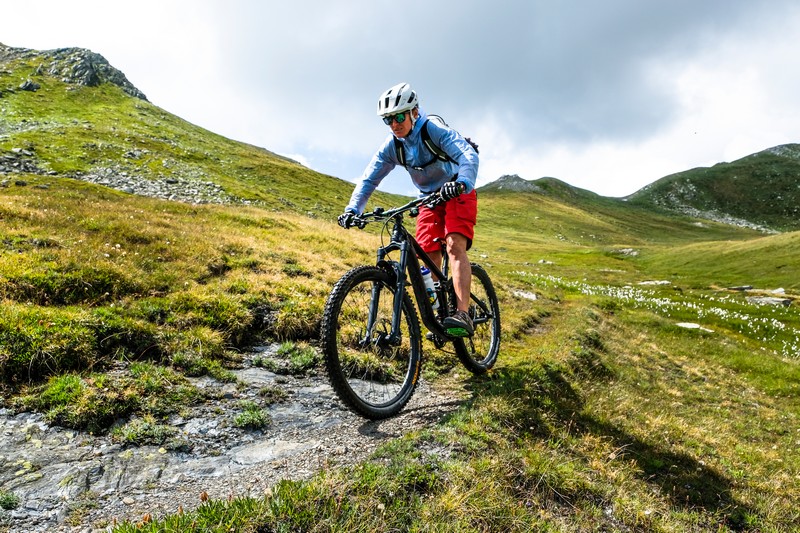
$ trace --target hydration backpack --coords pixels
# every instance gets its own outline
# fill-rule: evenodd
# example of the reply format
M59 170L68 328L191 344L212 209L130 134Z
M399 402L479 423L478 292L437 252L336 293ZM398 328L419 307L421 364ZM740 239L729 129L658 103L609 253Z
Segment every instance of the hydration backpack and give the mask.
M451 157L441 148L433 142L428 131L428 122L433 119L438 121L443 125L449 127L442 117L433 114L428 115L422 127L421 138L423 143L426 147L434 156L431 160L419 166L413 168L420 170L428 166L438 160L445 162L457 163L452 157ZM401 165L407 167L403 143L395 137L394 144L396 155ZM472 146L476 153L479 153L478 144L472 141L468 136L464 139Z

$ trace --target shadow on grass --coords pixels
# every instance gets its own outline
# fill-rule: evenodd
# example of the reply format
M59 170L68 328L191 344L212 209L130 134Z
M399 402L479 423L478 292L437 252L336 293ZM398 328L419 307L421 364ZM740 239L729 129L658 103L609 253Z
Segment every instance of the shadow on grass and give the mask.
M407 419L409 427L429 426L439 421L457 409L466 402L463 400L444 400L416 407L406 407L398 416ZM386 432L382 428L389 420L365 420L358 428L358 434L375 439L384 439L389 438L395 435L395 431Z
M617 426L587 412L584 402L571 381L588 377L582 371L567 370L548 364L537 367L505 367L497 370L492 380L474 380L475 398L495 395L506 399L515 397L521 400L512 417L519 438L536 438L555 441L563 440L564 432L574 436L592 435L611 442L612 446L620 451L618 457L635 462L644 481L652 486L678 510L701 510L713 520L734 530L747 529L758 512L739 501L732 494L733 483L727 477L684 453L674 451L666 444L646 441ZM612 375L611 371L595 360L589 378L597 382Z

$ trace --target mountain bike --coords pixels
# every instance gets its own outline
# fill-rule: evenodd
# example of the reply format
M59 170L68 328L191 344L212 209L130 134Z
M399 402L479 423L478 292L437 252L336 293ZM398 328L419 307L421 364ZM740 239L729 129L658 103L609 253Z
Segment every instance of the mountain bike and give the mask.
M388 418L398 413L412 397L420 376L423 338L417 312L418 306L422 322L429 332L426 336L440 351L451 345L458 358L467 369L476 374L486 373L496 362L500 345L500 314L497 296L489 275L480 265L472 263L469 314L474 326L474 333L467 337L450 335L441 322L456 310L456 299L444 242L440 242L443 257L441 266L434 263L404 225L404 214L415 218L421 206L433 207L442 200L438 193L433 193L391 210L378 209L353 218L354 225L362 229L369 223L382 223L382 245L377 249L377 264L351 268L335 285L325 304L321 328L321 344L331 385L340 399L356 413L373 420ZM428 293L421 269L420 260L430 271L434 280L432 295ZM389 255L399 251L395 259ZM384 244L386 234L390 239Z

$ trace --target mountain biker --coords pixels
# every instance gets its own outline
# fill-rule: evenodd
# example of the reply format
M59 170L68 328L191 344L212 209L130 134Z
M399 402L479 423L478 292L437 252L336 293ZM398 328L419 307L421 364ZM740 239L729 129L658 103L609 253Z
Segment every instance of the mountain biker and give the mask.
M467 311L470 297L471 267L467 254L472 245L477 215L477 196L474 190L479 162L478 154L471 144L456 131L437 121L428 119L427 115L420 109L418 96L408 83L399 83L386 91L379 97L377 113L390 128L391 132L366 167L344 211L338 218L339 226L350 228L355 215L362 213L370 196L385 177L398 165L405 166L413 183L423 195L438 191L445 202L432 208L421 207L417 221L416 238L423 249L437 264L441 264L442 255L439 240L444 239L450 262L457 303L457 311L443 322L445 329L463 329L470 335L475 331ZM437 158L423 142L421 132L425 122L432 142L447 154L448 161ZM395 139L403 143L404 163L399 160Z

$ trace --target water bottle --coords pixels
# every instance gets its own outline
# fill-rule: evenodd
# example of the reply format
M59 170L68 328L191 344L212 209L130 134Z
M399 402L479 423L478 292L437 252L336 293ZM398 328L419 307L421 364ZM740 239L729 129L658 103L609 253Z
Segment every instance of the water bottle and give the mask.
M434 310L438 309L439 305L437 295L431 273L429 269L424 265L422 265L420 270L423 278L430 304Z

